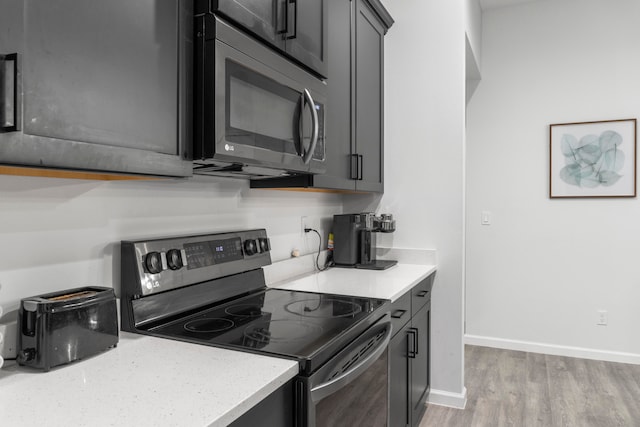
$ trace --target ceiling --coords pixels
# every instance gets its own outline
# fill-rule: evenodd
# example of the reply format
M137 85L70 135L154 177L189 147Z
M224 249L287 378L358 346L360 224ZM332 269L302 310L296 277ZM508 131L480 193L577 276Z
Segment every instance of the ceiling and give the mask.
M533 1L538 1L536 0L479 0L480 5L483 11L484 10L492 9L496 8L510 6Z

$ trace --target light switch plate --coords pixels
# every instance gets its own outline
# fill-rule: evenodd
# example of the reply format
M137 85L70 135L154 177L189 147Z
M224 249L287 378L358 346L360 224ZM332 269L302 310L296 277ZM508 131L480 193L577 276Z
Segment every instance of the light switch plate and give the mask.
M481 214L481 224L484 225L491 225L491 220L492 215L490 211L482 211Z

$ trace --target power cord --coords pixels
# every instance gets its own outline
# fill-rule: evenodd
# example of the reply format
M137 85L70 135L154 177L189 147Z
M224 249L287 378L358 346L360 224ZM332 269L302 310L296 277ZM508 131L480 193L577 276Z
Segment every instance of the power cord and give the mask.
M323 271L327 269L332 266L333 262L327 262L324 267L321 268L319 264L319 259L321 251L322 243L322 238L320 234L317 230L310 228L305 228L304 230L306 234L307 233L311 231L315 232L318 236L319 240L318 253L316 259L316 267L319 271Z

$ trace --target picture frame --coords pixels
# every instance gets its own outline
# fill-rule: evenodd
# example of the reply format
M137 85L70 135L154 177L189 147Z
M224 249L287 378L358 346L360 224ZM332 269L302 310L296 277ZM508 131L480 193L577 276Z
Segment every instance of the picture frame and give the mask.
M549 128L550 140L549 198L589 198L636 197L636 152L637 126L636 119L622 119L599 121L553 124Z

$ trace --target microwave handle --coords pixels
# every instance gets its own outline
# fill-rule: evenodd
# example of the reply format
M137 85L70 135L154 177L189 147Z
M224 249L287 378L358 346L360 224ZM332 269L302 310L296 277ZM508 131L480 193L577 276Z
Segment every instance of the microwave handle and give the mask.
M309 163L312 157L316 147L319 135L319 121L317 111L316 113L315 103L310 93L307 89L304 89L304 94L303 94L305 102L302 103L301 108L303 111L307 102L310 107L312 118L312 130L311 143L309 148L303 156L303 160L305 164ZM303 115L302 113L300 116L300 123L302 123ZM301 130L301 140L303 139Z

